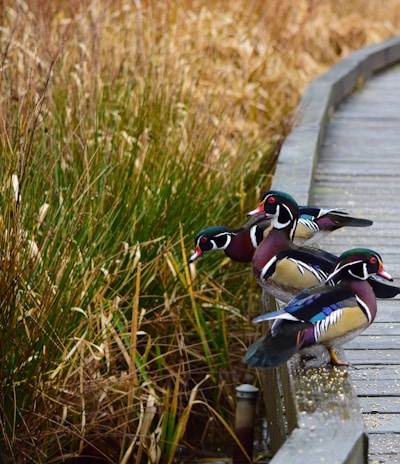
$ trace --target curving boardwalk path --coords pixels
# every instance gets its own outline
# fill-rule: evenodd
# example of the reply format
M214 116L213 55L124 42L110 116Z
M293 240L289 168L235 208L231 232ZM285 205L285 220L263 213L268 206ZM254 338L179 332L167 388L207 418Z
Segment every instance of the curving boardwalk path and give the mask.
M358 229L345 229L327 237L319 246L338 254L347 249L359 246L372 248L381 254L387 271L393 275L396 285L400 285L400 35L382 43L355 51L309 85L298 108L298 123L282 146L271 188L290 192L300 204L311 204L328 207L343 207L360 216L374 220L373 227ZM358 369L346 368L303 370L294 359L276 373L276 382L271 374L264 374L264 394L273 450L277 450L270 464L315 464L323 462L331 464L400 463L400 296L389 300L379 300L377 318L368 330L345 346L344 355ZM280 414L272 415L281 396L284 400L288 437L273 431Z
M322 143L310 196L311 203L327 206L341 206L360 215L375 220L371 228L344 230L331 235L320 245L336 253L357 246L366 246L381 253L386 269L393 275L396 284L400 286L400 221L399 217L400 191L400 66L396 65L367 81L364 86L336 108L329 123ZM377 318L372 326L363 334L345 346L345 357L358 368L349 370L351 382L360 402L369 438L369 463L400 463L400 296L393 300L379 300Z

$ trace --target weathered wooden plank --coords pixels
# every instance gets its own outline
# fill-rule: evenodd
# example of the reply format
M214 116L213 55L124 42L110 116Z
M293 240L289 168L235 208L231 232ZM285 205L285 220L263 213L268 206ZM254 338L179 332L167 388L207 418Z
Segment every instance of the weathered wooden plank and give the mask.
M343 177L344 182L349 175L350 171L352 175L351 181L355 182L359 180L358 177L377 176L393 178L393 171L398 169L399 164L398 162L390 163L370 163L366 166L361 165L358 163L352 163L348 161L346 162L334 162L326 163L323 169L320 170L318 175L326 173L330 175L338 175ZM350 183L350 177L348 177L346 184ZM318 176L316 176L317 180Z
M342 177L342 183L346 186L346 177L348 183L349 179L348 176L350 171L352 174L352 178L358 176L381 176L383 175L391 177L393 176L393 170L398 169L400 164L398 160L389 162L388 160L382 159L382 161L376 160L368 163L368 167L360 165L350 158L351 152L349 151L348 153L344 153L345 158L336 160L325 164L324 167L319 170L315 178L318 181L322 175L334 176L336 175ZM385 151L382 150L382 155L384 154L386 158L394 157L396 154L392 142L387 141L384 143L391 143L391 147ZM376 156L376 151L370 147L363 150L365 156ZM353 143L358 143L356 139ZM337 152L337 147L333 150Z
M348 119L344 119L336 122L330 129L329 137L325 138L322 147L325 152L321 161L325 162L329 159L334 163L339 159L343 159L346 152L350 154L350 158L346 161L353 161L355 155L366 148L377 149L376 145L371 148L370 143L374 143L379 142L383 144L383 148L390 149L394 152L394 147L385 142L397 141L398 137L396 131L396 126L398 126L400 119L395 121L392 120L390 124L384 122L382 118L378 121L369 120L367 121ZM352 133L350 138L347 131L347 141L357 141L360 145L353 146L340 142L346 135L346 129L341 126L346 126L347 130ZM376 151L376 157L369 159L368 162L373 162L380 155L380 151ZM339 147L343 150L339 153L332 153L333 149Z
M381 453L379 454L371 454L370 457L370 462L373 464L379 464L383 463L388 464L398 464L399 462L397 453Z
M300 464L307 462L336 462L340 463L351 462L364 462L366 450L366 437L364 433L364 425L360 412L359 405L347 379L347 371L330 367L303 369L295 360L291 362L289 390L286 394L293 398L293 406L296 412L297 420L297 426L271 462L275 464L285 463ZM331 440L334 435L336 440ZM342 446L337 446L338 441Z
M362 215L357 212L357 216L364 217L370 219L374 222L372 226L361 228L345 228L336 231L319 242L327 247L331 243L344 242L347 240L353 240L358 237L362 238L366 238L368 237L379 240L384 245L390 245L392 240L399 240L399 232L400 232L396 223L391 221L386 222L387 227L385 228L382 224L381 220L375 216L376 217L364 210ZM400 251L392 250L398 255Z
M383 232L374 234L373 232L369 231L365 231L362 228L359 234L349 234L345 236L341 235L338 235L332 239L335 243L339 242L339 238L345 238L341 242L343 243L348 242L352 244L358 239L362 246L370 244L372 239L377 246L382 245L389 245L388 241L390 238L390 246L400 246L400 236L396 236L393 234L388 236L384 236ZM323 243L329 243L327 242L320 242Z
M361 406L361 410L365 413L374 413L372 414L381 413L398 413L400 406L400 398L397 396L359 396L359 402Z
M359 336L346 344L345 347L346 350L352 349L355 350L365 350L367 346L369 350L385 350L400 349L400 337L394 337L387 335L389 336Z
M371 350L367 349L363 350L357 350L345 349L346 357L350 363L357 365L366 364L370 364L372 363L377 365L381 364L394 365L398 365L400 357L400 349L386 350Z
M354 189L350 181L342 178L335 179L331 173L328 177L319 179L316 175L315 191L318 204L326 204L326 200L320 200L329 193L331 197L330 204L335 206L348 204L350 207L354 201L353 208L355 204L362 211L368 206L370 210L375 206L385 206L386 202L395 198L399 190L395 180L391 179L386 179L383 187L381 180L373 177L363 177L364 185L367 184L369 189L375 192L379 192L373 197L367 196L368 191L365 186L361 190ZM338 191L337 186L343 187L341 191ZM381 214L379 210L375 209L377 214ZM388 217L389 222L392 219ZM362 203L358 200L361 199Z
M396 380L400 378L400 365L390 366L377 366L373 364L369 365L358 366L358 368L349 370L349 374L352 381L372 379L376 378L390 380L394 379Z
M379 251L384 259L385 268L387 267L387 263L392 262L391 269L400 267L398 263L392 258L392 254L388 251L392 249L390 241L396 246L400 246L400 242L399 237L389 233L387 237L382 236L383 232L376 233L372 232L366 233L360 232L360 234L344 235L337 235L328 242L325 239L318 242L318 247L324 249L332 251L334 249L347 249L353 246L370 246ZM383 250L387 250L388 252L386 258ZM396 253L396 259L400 254L400 248L398 253Z
M367 169L366 167L355 164L350 167L342 163L330 163L325 166L325 171L328 172L333 172L342 176L347 176L351 170L351 172L354 177L365 175L373 175L385 177L389 177L389 178L393 176L393 171L397 167L376 164L376 166L368 165ZM324 171L319 171L323 173Z
M373 433L388 433L390 434L395 433L399 433L400 427L400 414L365 414L364 417L367 428L367 430Z
M358 85L360 77L369 77L378 70L400 59L400 37L381 46L354 54L333 68L329 74L320 77L309 87L300 107L299 123L282 148L272 187L291 192L300 204L331 205L337 207L352 206L363 217L369 217L384 224L374 231L352 231L352 236L325 243L328 249L342 250L361 244L387 252L391 259L384 258L385 266L393 263L393 269L387 269L400 279L400 243L396 229L397 217L392 211L400 196L400 187L397 175L400 171L400 160L397 155L400 142L398 135L400 97L399 84L399 70L390 71L366 81L363 90L353 94L344 104L340 104ZM315 374L317 382L305 381L290 365L288 371L294 409L302 408L303 414L297 413L297 424L288 440L273 459L271 464L315 462L361 463L367 460L363 427L350 430L337 409L347 394L343 389L348 388L355 396L350 383L359 382L359 391L380 393L379 388L397 395L397 385L394 381L400 355L398 340L394 335L399 331L387 321L400 322L399 299L379 302L377 322L371 332L353 342L353 349L345 349L347 360L361 366L359 370L372 378L352 378L352 370L348 376L346 369L331 369L331 372L342 372L341 382L337 383L335 397L328 401L322 397L319 408L315 409L315 397L306 397L309 391L318 396L328 383L321 373ZM372 403L364 403L368 406L363 413L369 422L371 433L370 460L380 456L389 459L399 449L390 448L390 439L397 428L399 415L380 416L377 426L373 427ZM380 411L384 412L384 401L397 396L375 396L379 399ZM349 416L361 417L355 407ZM378 349L364 349L364 344L372 344ZM379 327L385 335L385 339L377 337ZM396 407L396 403L390 403L390 413ZM327 414L325 426L319 420ZM393 345L390 351L384 341ZM331 447L332 442L341 446Z
M377 123L374 126L381 126L381 134L378 136L372 132L372 121L370 122L371 128L365 127L366 123L359 127L360 121L356 124L348 121L343 121L343 124L346 123L347 129L351 131L352 133L351 141L360 143L355 150L354 147L347 145L342 145L345 150L333 159L331 161L332 164L337 164L337 161L341 159L351 163L355 159L353 155L363 149L370 148L376 150L376 147L370 147L370 143L379 141L383 146L383 147L395 153L395 149L391 143L398 141L398 136L396 132L396 126L389 128L385 127L383 131L384 126ZM336 141L335 145L329 143L330 141L334 142L345 136L346 132L343 128L337 128L332 129L330 136L332 138L327 138L322 146L325 151L325 157L329 156L332 150L338 146ZM381 152L376 152L376 156L368 160L368 163L375 165ZM347 160L345 157L346 151L350 156ZM394 159L391 161L396 165L396 160ZM379 127L375 127L375 130L379 130Z
M388 301L392 302L392 300L385 300L384 303L385 306L381 306L381 304L378 308L378 311L376 319L377 322L382 321L386 321L399 322L400 320L400 306L399 308L398 304L396 308L390 308L388 305Z
M342 204L352 206L362 211L367 207L371 209L375 206L386 206L386 194L390 199L396 197L399 190L399 186L393 178L386 178L383 184L382 179L375 176L362 176L364 184L363 188L361 183L353 182L354 179L340 176L336 176L331 172L323 176L319 174L315 176L315 192L317 200L314 199L313 203L323 204L325 205L328 200L331 205L337 206ZM368 191L372 191L375 196L368 196ZM340 191L336 190L338 185L344 188ZM330 200L325 199L329 193ZM353 184L359 185L357 189ZM375 213L380 213L378 208ZM353 198L355 203L351 204ZM361 198L362 203L358 202ZM288 186L287 190L291 191ZM368 185L368 188L364 185Z
M345 228L338 230L334 233L320 241L327 246L331 243L342 242L359 237L368 237L380 239L384 245L390 245L392 239L398 240L399 232L399 228L397 223L393 221L389 221L385 222L386 227L384 227L381 221L376 216L372 218L372 214L363 211L361 215L357 210L355 216L361 217L365 217L373 221L373 225L365 228ZM384 241L386 237L386 244ZM399 254L400 252L394 253Z
M358 338L365 336L396 336L400 338L400 324L389 321L384 320L384 322L380 322L379 320L375 320L373 324ZM385 343L387 340L385 337L384 339ZM379 302L378 307L379 309Z
M270 369L261 371L261 376L263 383L265 386L263 390L264 401L264 405L266 412L266 416L270 441L269 444L272 454L276 452L284 442L286 437L287 431L285 428L285 420L279 382L279 371L276 369Z
M316 193L327 196L329 194L332 196L331 203L336 206L351 199L352 197L358 200L361 198L362 203L357 203L358 208L364 210L365 206L371 210L374 206L378 215L381 214L377 206L388 206L387 201L396 196L399 191L394 179L390 177L386 177L383 182L381 178L378 179L374 176L354 176L351 178L343 177L343 173L337 176L332 172L325 173L323 178L320 174L315 177L316 181L315 186ZM365 186L358 196L353 194L353 183L360 185L368 185L368 190ZM369 190L376 194L372 197L367 195ZM339 195L338 188L341 188L342 195ZM325 199L322 203L326 203ZM386 194L388 198L386 201Z
M386 397L390 396L395 397L400 397L400 383L393 379L389 381L386 379L375 379L373 380L366 380L362 381L360 380L354 383L354 387L355 391L358 396L368 396L370 397L375 396ZM393 412L400 412L399 405L397 403L397 411Z
M398 464L398 459L400 451L400 440L398 434L369 434L369 444L371 456L381 456L383 459L386 455L389 459L392 455L396 457ZM380 462L387 462L385 461L377 461Z
M379 235L372 234L367 236L360 234L358 241L356 236L342 238L340 236L335 238L330 242L322 241L318 242L318 248L320 248L335 254L340 255L345 250L355 247L364 247L373 248L381 254L384 264L390 274L394 274L400 267L400 263L396 261L400 255L400 247L398 252L395 256L390 253L391 248L389 243L386 243L390 240L393 240L394 244L398 244L399 240L395 237L389 236L385 243L385 239Z

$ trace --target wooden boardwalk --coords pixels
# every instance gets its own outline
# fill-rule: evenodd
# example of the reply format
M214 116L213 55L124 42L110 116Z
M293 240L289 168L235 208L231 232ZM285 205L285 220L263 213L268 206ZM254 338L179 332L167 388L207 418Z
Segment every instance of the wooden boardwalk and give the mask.
M346 249L363 245L381 253L386 269L393 275L396 285L400 284L400 69L398 65L367 81L364 86L336 108L327 126L319 155L310 197L310 203L322 206L341 206L357 214L374 220L373 227L361 229L347 229L331 235L319 245L338 254ZM369 463L400 463L400 297L390 300L379 300L377 318L371 327L363 334L345 346L345 357L358 368L349 370L351 382L359 398L369 438Z
M306 90L298 109L298 123L285 140L280 152L271 188L290 192L299 203L346 208L353 213L375 220L372 227L360 229L346 229L332 234L318 245L338 254L347 249L362 246L374 249L382 255L387 271L393 275L396 284L400 287L400 219L398 203L400 196L400 35L380 43L354 52L310 84ZM400 296L390 300L379 300L377 319L367 331L345 346L345 353L340 353L358 368L318 368L311 370L302 368L295 357L273 375L264 374L263 380L266 415L270 432L271 449L277 450L270 464L315 464L323 462L331 464L400 463ZM278 412L282 397L286 417ZM280 431L286 428L290 435L284 436Z

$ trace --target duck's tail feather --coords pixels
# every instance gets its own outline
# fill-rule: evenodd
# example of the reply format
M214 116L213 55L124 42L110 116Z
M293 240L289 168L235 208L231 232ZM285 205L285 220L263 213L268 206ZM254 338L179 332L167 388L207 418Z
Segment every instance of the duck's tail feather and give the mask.
M376 298L381 298L385 299L389 298L393 298L399 294L400 294L400 287L393 285L387 283L387 281L382 280L378 277L372 275L368 280L368 282L371 286L375 294Z
M344 227L342 226L351 227L367 227L373 225L373 221L368 219L351 216L347 214L343 214L339 211L333 211L328 215L330 220L335 222L337 227Z
M270 331L264 336L254 342L248 349L244 357L244 362L251 367L268 368L276 367L286 362L296 353L300 350L301 346L300 342L301 338L301 332L306 328L311 326L311 324L297 322L283 321L278 330L273 336Z
M346 226L355 227L367 227L373 225L373 221L368 219L352 217L345 223Z

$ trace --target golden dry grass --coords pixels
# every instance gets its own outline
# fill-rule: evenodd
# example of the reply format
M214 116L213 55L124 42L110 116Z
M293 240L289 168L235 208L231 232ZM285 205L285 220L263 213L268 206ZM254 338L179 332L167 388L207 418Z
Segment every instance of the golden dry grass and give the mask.
M290 129L292 113L307 83L352 50L382 40L400 32L400 0L335 0L157 1L29 1L0 1L1 50L0 93L1 174L0 179L2 270L1 274L1 384L0 421L4 462L66 462L85 452L101 456L105 462L172 462L191 437L184 432L194 411L204 419L203 437L220 429L225 417L229 430L234 406L233 388L238 380L257 381L239 362L250 336L245 332L258 294L251 294L251 275L225 261L208 261L194 277L186 263L193 232L218 220L239 219L257 190L266 188L280 142Z
M241 135L251 139L278 137L287 123L287 117L296 105L307 83L352 50L384 39L398 32L400 20L400 6L396 0L387 3L377 0L347 2L343 0L327 1L266 2L253 0L227 3L223 1L160 2L122 2L82 1L60 2L14 2L9 10L5 1L2 14L5 27L2 38L4 52L10 44L6 67L14 67L7 92L2 92L4 105L7 98L19 99L26 91L27 83L43 79L51 61L61 48L54 86L65 86L66 100L73 93L82 93L83 115L89 115L91 106L105 83L114 82L121 73L134 80L143 80L150 66L156 76L173 87L179 78L192 97L190 111L203 116L216 134L215 154L222 153L227 146L233 154ZM159 85L156 79L151 85Z

